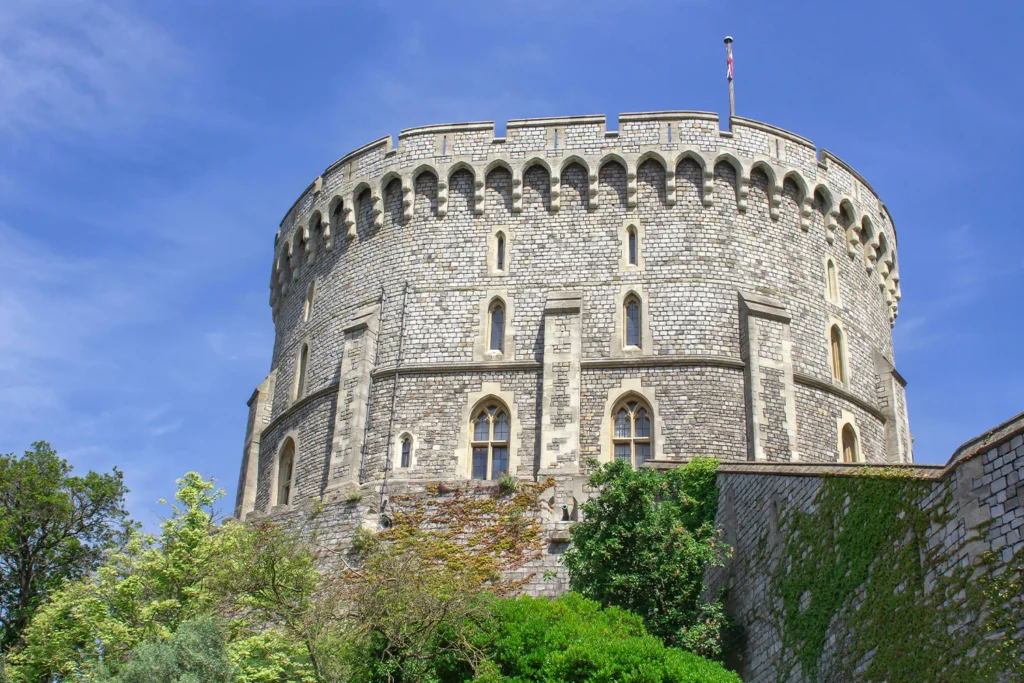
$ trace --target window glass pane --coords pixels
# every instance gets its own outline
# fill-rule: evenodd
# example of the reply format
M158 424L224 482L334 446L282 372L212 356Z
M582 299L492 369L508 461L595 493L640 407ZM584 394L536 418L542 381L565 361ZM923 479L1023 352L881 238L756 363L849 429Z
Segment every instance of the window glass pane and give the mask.
M504 412L500 412L495 419L493 441L499 442L508 441L509 429L507 419Z
M504 308L499 305L492 308L491 320L490 350L503 351L504 322Z
M630 443L625 443L623 444L615 444L615 459L618 460L630 461L631 455Z
M631 229L629 232L629 264L636 265L637 261L637 244L635 231Z
M650 458L650 443L639 443L635 443L635 465L639 467Z
M636 301L630 301L626 307L626 344L630 346L640 346L640 318L639 307Z
M628 414L625 409L620 409L616 417L615 424L615 438L630 438L630 423Z
M401 467L406 468L410 466L411 460L411 442L407 439L402 442L401 463Z
M499 235L497 242L497 270L504 270L505 244L504 237Z
M474 434L473 441L489 441L489 428L485 413L481 413L478 417L474 427Z
M508 473L508 449L504 446L494 446L492 450L492 467L491 478L496 480L501 476Z
M472 478L482 480L487 478L487 467L488 451L487 447L474 447L472 459Z
M639 438L650 438L650 420L647 412L645 409L641 409L636 413L635 430L635 436Z

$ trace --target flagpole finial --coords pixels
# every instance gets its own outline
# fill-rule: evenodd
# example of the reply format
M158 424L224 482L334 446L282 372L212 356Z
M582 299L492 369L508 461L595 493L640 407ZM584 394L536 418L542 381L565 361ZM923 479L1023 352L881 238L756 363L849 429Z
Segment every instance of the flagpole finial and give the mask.
M734 42L732 36L726 36L724 39L724 43L727 44Z

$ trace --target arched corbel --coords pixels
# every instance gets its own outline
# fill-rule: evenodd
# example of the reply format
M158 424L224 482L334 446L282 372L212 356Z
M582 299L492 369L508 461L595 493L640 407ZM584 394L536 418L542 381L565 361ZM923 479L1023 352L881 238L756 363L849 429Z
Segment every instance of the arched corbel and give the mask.
M325 251L332 251L333 247L333 237L332 224L328 213L328 218L324 219L324 218L321 219L322 235Z
M439 169L437 183L437 218L443 218L447 215L448 199L448 191L449 187L447 177L447 169Z
M347 203L343 207L343 224L346 236L349 239L355 239L357 236L357 231L353 207L351 204Z
M485 180L482 173L478 170L474 171L474 215L479 216L485 214L486 203Z
M517 214L522 212L523 188L522 171L520 165L512 168L512 205L511 212Z
M839 216L838 210L832 209L834 210L829 210L826 216L826 240L828 244L833 244L835 240L835 233L839 226L838 218Z
M560 208L561 189L560 176L553 172L549 173L550 183L550 188L549 192L550 202L550 208L552 212L558 212Z
M414 188L412 176L407 174L401 178L402 205L403 207L403 220L407 222L411 221L414 216Z
M737 208L740 213L744 213L747 210L750 180L749 172L745 169L741 169L737 176Z
M594 168L588 172L588 206L591 211L596 210L599 206L599 174L597 168ZM591 166L597 166L597 164L591 164Z
M804 192L800 204L800 227L805 232L809 231L813 209L813 197L806 192Z
M770 219L777 221L780 216L780 209L782 201L782 193L783 187L779 184L772 184L769 189L769 199Z
M676 205L677 198L676 183L676 174L674 166L670 168L666 167L665 172L666 204L667 207L672 207Z
M637 205L637 195L638 191L637 182L637 171L635 159L629 159L627 162L626 174L627 186L627 209L634 209Z
M714 203L714 168L709 164L705 164L703 168L703 178L702 201L703 206L711 208Z
M316 256L314 239L312 239L315 234L308 225L302 227L302 233L307 264L312 265L315 261Z
M383 202L380 191L377 187L371 187L371 204L372 222L374 230L378 230L382 228L383 222Z

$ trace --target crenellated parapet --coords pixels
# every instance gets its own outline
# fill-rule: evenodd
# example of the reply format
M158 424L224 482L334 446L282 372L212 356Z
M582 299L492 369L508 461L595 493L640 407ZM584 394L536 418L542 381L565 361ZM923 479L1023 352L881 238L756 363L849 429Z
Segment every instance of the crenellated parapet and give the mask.
M487 178L499 168L511 176L511 214L522 213L524 176L535 167L542 169L548 183L548 211L555 216L561 210L562 182L567 170L578 165L586 175L586 211L596 213L603 211L598 180L607 165L616 164L625 171L627 211L637 210L638 171L647 161L659 164L664 174L664 202L674 208L680 200L679 169L694 164L699 171L699 203L704 211L715 211L715 172L726 164L732 171L736 209L743 214L749 207L752 176L765 186L770 220L779 221L783 211L796 210L801 231L811 231L814 211L820 212L824 228L820 238L829 244L844 244L849 257L860 261L867 274L876 281L891 321L896 318L900 294L895 228L886 208L863 178L835 155L788 131L755 121L733 117L729 130L720 130L718 116L707 112L674 111L619 115L619 130L609 131L603 116L509 120L505 137L496 137L493 122L435 125L403 130L394 146L389 135L349 153L326 169L289 209L277 233L270 303L276 309L291 283L299 279L302 269L315 262L319 250L333 251L342 242L373 238L382 229L386 201L399 194L402 222L413 221L417 181L428 173L436 184L436 217L443 220L450 214L449 195L455 174L466 172L472 179L471 213L475 218L487 215ZM782 198L787 192L796 199L792 210ZM369 216L368 226L357 224L361 215Z

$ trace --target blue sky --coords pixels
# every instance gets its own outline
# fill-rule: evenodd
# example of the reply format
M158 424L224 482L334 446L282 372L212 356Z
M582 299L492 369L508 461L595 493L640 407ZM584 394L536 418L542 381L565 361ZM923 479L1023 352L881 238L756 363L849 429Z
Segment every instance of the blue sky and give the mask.
M665 109L699 109L727 114L723 35L735 36L738 113L792 130L833 151L860 171L889 205L898 233L903 296L895 331L897 367L909 381L908 400L918 462L944 462L958 444L1024 409L1021 285L1024 281L1024 230L1019 222L1019 160L1024 149L1023 4L1007 2L689 2L520 0L514 3L268 1L3 0L0 4L0 452L23 451L33 440L47 439L80 470L119 467L127 474L132 512L151 525L179 475L192 468L217 479L233 500L249 395L268 370L274 332L267 300L273 236L281 217L301 190L324 168L349 150L401 128L447 122L506 118L602 114Z

